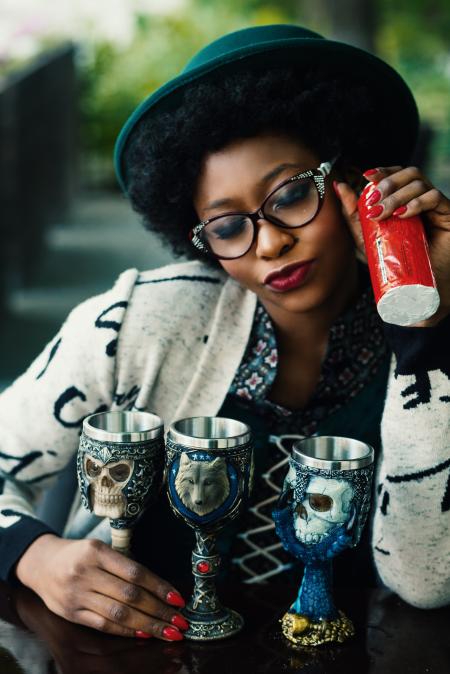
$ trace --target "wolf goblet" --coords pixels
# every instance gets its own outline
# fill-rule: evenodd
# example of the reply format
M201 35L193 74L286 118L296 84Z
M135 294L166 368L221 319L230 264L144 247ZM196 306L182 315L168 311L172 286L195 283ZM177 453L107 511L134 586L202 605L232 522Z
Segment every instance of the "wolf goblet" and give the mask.
M216 532L239 514L248 497L252 472L253 446L250 428L240 421L217 417L194 417L177 421L170 427L166 442L166 474L169 499L173 511L195 530L196 546L192 554L192 572L194 576L194 591L183 612L191 626L184 636L189 639L202 640L222 639L236 633L243 627L243 618L236 612L223 606L217 597L215 580L220 564L220 558L215 549Z
M289 468L279 500L273 514L276 530L285 549L305 564L303 580L296 600L281 620L283 633L292 643L304 645L317 645L327 642L341 642L354 634L353 624L334 604L332 593L332 558L347 548L356 546L360 539L370 506L370 493L373 470L374 450L368 445L353 439L328 436L306 438L294 443Z
M149 499L158 492L162 484L164 464L164 432L162 419L154 414L136 411L116 411L93 414L84 419L77 460L77 472L82 502L85 507L101 517L108 517L110 521L112 548L129 556L132 529Z

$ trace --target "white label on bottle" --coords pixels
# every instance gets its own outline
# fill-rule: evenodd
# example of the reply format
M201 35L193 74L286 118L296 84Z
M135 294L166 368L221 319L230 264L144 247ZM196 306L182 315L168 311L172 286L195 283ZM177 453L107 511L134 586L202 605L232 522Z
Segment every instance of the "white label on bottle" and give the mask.
M384 259L382 247L382 240L379 236L376 240L376 244L379 261L383 284L386 284L388 279L387 278L387 271Z

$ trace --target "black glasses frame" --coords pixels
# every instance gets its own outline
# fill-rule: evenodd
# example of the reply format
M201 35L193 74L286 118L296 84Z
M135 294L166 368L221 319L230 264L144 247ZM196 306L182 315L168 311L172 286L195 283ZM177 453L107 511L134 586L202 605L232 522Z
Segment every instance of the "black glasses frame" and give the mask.
M244 256L250 249L255 241L257 236L257 229L256 225L258 219L264 219L280 227L288 229L294 229L302 227L308 224L316 217L320 210L325 196L325 177L331 173L332 168L339 157L335 156L332 160L321 163L317 169L299 173L285 180L279 184L267 195L259 208L252 213L246 212L226 212L201 222L191 229L189 233L189 237L193 245L202 251L218 259L237 259ZM267 216L264 211L264 207L273 194L289 183L304 178L311 178L315 184L319 197L317 208L314 214L305 222L300 225L288 225L272 216ZM204 242L199 235L202 230L209 224L214 221L224 217L238 215L247 217L251 220L253 227L253 235L250 243L247 249L241 255L228 257L214 253Z

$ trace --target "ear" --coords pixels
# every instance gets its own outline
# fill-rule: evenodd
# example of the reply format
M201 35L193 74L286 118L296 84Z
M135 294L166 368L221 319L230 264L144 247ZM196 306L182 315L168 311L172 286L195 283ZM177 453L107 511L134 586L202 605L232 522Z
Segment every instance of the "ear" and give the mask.
M183 467L184 467L190 464L191 462L191 460L187 453L182 453L180 461L180 466Z
M217 457L216 459L209 464L214 470L226 470L227 465L225 460L224 457Z

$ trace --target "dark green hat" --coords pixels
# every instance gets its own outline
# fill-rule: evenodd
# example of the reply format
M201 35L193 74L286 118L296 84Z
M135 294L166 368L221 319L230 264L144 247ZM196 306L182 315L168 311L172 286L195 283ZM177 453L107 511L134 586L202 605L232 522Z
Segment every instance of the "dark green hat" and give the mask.
M416 146L419 123L419 115L412 93L402 78L393 68L377 57L359 48L340 42L329 40L314 32L299 26L288 24L277 24L245 28L222 36L199 51L187 64L179 75L166 83L145 99L134 111L124 125L117 139L114 155L114 164L118 180L123 190L127 192L127 168L124 161L124 151L142 119L148 119L162 112L169 112L180 106L185 91L193 83L209 80L220 80L225 74L237 72L241 69L292 66L306 70L317 65L326 66L327 71L340 77L344 81L359 81L369 88L377 121L371 130L371 143L360 162L367 168L378 165L405 164L410 158Z

